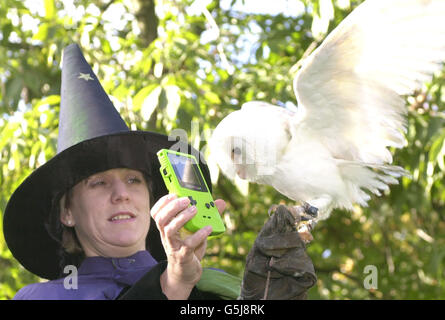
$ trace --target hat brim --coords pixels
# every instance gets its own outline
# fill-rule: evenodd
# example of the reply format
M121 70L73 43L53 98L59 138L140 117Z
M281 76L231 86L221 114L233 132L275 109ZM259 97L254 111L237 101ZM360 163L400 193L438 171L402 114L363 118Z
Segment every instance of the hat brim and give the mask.
M6 243L14 256L27 270L45 279L57 279L60 275L59 258L60 244L50 236L44 224L51 210L65 192L82 180L93 174L115 168L125 167L141 171L152 177L153 181L153 196L156 201L168 192L159 171L160 165L157 159L156 152L163 148L169 149L173 146L176 151L187 152L194 155L198 160L207 184L211 189L211 182L208 168L199 152L187 144L175 141L169 141L167 136L155 133L142 131L129 131L95 138L81 142L61 152L37 169L21 183L11 197L5 209L3 225ZM162 257L164 253L162 248L155 248L155 258ZM160 241L156 246L161 246Z

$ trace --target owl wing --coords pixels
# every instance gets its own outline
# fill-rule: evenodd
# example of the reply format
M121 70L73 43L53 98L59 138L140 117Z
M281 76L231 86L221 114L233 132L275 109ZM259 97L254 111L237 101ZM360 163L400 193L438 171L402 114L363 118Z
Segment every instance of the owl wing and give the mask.
M439 70L445 57L445 0L368 0L355 9L324 41L306 60L294 80L294 89L302 117L301 125L324 143L329 149L333 156L341 159L359 161L378 164L386 162L391 163L392 157L387 147L402 147L405 142L403 133L406 129L406 113L405 100L400 96L411 93L424 82L430 80L433 72Z

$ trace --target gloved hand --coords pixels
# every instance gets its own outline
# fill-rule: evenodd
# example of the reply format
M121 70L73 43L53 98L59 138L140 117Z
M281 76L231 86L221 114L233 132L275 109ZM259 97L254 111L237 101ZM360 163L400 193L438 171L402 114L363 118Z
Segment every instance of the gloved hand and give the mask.
M307 290L314 286L317 280L313 264L306 252L306 246L295 227L300 221L300 215L294 210L290 211L286 206L280 205L262 228L251 249L247 257L245 270L239 299L247 300L256 299L280 300L301 299L307 299Z

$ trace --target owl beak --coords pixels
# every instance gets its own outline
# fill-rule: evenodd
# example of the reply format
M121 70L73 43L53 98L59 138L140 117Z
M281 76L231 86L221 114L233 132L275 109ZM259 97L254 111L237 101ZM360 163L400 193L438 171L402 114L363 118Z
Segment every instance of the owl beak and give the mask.
M244 169L238 168L236 171L237 175L242 179L246 179L246 170Z

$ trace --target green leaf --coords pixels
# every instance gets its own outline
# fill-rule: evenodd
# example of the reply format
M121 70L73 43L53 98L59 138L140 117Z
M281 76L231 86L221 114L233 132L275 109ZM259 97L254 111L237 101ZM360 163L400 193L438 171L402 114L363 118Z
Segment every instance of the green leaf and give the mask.
M54 18L56 14L55 1L53 0L44 0L45 13L45 17L48 19L52 19Z
M60 104L60 95L51 95L46 97L45 97L36 103L34 107L35 108L37 109L44 105L49 105L51 106Z
M101 42L102 46L101 46L103 53L107 54L107 55L111 53L112 53L111 45L110 44L108 40L106 39L101 39Z
M444 156L445 158L445 130L441 130L444 131L435 139L433 141L429 154L429 161L433 163L438 163L438 164L442 171L445 171Z
M4 150L2 149L6 147L4 146L10 145L14 135L14 132L20 127L20 123L14 122L10 122L6 124L6 125L0 133L0 138L1 136L0 143L0 150Z
M39 27L38 31L32 38L32 40L39 41L43 41L48 38L49 26L49 24L47 23L42 23Z
M221 104L221 101L218 95L213 92L209 91L207 91L206 93L205 91L204 98L214 105L217 104Z
M167 102L166 109L166 113L167 117L171 120L173 120L176 118L178 109L181 103L181 97L179 93L180 91L178 87L174 85L169 85L164 88L166 96Z
M158 84L153 84L145 87L138 91L138 93L134 96L132 101L133 107L135 112L139 112L142 109L144 102L149 94L156 88L158 87Z
M147 95L143 101L141 108L141 112L142 118L146 121L148 121L156 108L159 105L161 92L163 92L163 90L161 86L156 86L154 90L151 91L149 95Z

